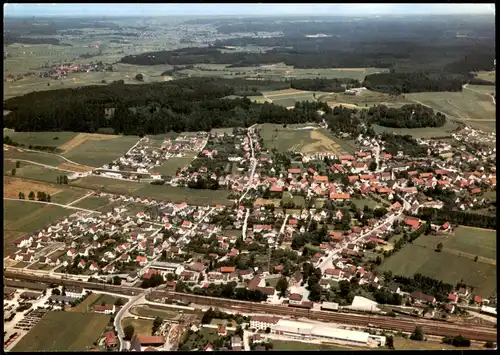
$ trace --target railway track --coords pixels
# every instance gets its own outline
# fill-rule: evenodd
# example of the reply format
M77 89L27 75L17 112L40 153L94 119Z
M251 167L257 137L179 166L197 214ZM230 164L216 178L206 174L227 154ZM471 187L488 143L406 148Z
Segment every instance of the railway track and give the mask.
M385 316L352 314L348 313L322 311L294 308L282 305L276 305L234 300L165 291L152 291L151 296L158 298L165 298L171 300L185 301L208 306L239 310L246 313L252 313L273 314L282 316L303 317L322 321L346 324L356 326L365 327L369 325L378 328L408 332L412 332L417 325L422 327L426 334L438 336L451 336L462 335L472 340L497 342L497 330L491 326L474 326L474 328L466 328L456 324L409 317L400 317L394 318ZM8 278L69 286L78 286L88 289L101 290L133 296L146 292L141 288L129 287L80 281L68 279L59 279L22 272L4 271L4 277Z

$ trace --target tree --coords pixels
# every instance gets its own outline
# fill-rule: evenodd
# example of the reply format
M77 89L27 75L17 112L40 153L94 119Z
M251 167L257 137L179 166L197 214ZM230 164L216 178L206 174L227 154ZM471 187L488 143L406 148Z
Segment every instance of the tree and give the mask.
M267 334L269 334L271 331L272 330L268 327L266 327L265 332Z
M388 270L386 271L384 271L383 276L384 276L384 280L387 282L388 282L392 281L392 277L393 277L392 271Z
M57 184L61 184L61 176L57 176Z
M135 328L131 325L127 325L124 329L124 339L130 341L132 338L135 332Z
M443 248L443 244L442 243L438 243L436 246L436 250L437 252L441 252Z
M49 194L47 194L46 199L47 202L51 202L51 195Z
M11 170L11 175L14 176L16 175L16 169L15 168Z
M68 177L69 176L65 175L63 177L63 182L64 184L68 184Z
M28 198L30 199L28 200L34 200L35 198L35 194L32 190L29 194Z
M142 74L140 73L138 73L135 77L136 80L139 81L143 81L143 79L144 79Z
M478 256L476 255L474 259L475 262L479 261L478 260Z
M486 342L484 345L484 347L491 349L495 347L495 344L492 342Z
M19 193L18 195L19 199L24 199L25 198L24 193L20 192Z
M20 161L16 161L16 168L20 168Z
M153 322L152 330L152 334L156 333L156 332L159 328L163 322L163 319L160 317L156 317Z
M284 297L288 288L288 282L286 278L286 277L282 276L278 281L277 286L276 284L276 289L279 293L279 298Z
M56 288L52 290L51 294L54 295L60 295L61 293L61 291L57 288Z
M372 160L369 166L369 170L371 171L375 171L377 168L377 164L375 160Z
M419 341L423 341L424 339L424 334L423 330L421 326L416 326L413 332L410 336L410 339Z
M114 286L115 285L121 285L122 280L121 279L119 276L114 276L112 280Z
M390 335L386 337L386 346L390 349L395 349L394 344L394 340L393 336Z
M122 299L123 298L119 298L115 301L114 305L117 307L119 307L123 305L124 303Z

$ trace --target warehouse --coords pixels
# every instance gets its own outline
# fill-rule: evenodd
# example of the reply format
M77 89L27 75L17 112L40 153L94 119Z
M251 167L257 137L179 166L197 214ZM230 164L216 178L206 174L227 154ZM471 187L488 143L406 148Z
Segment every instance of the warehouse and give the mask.
M325 326L281 319L271 329L274 334L301 339L319 339L332 342L361 346L371 346L369 347L385 346L385 337L374 335L364 332L341 329Z

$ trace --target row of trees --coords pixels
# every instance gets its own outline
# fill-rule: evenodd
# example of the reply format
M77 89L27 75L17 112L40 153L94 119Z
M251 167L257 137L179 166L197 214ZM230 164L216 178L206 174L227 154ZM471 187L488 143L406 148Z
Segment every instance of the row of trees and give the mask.
M51 202L51 195L45 192L37 191L36 196L36 200L40 201ZM28 199L31 200L35 200L35 194L32 190L28 195ZM25 199L25 195L23 192L19 192L18 197L18 198L23 200Z
M433 74L418 72L413 73L379 73L366 76L363 84L370 90L399 95L400 94L418 92L428 92L451 91L453 92L462 91L462 85L466 82L466 78L460 75L438 74Z
M399 108L389 108L384 105L378 105L370 108L368 111L367 123L372 124L377 124L383 126L397 128L411 128L434 127L440 127L444 125L446 121L446 117L439 112L435 113L433 109L419 104L411 104L409 105L405 105Z
M440 223L444 223L446 221L456 225L462 225L496 230L496 216L492 216L464 211L443 209L439 210L430 208L423 208L419 210L418 217L424 220Z

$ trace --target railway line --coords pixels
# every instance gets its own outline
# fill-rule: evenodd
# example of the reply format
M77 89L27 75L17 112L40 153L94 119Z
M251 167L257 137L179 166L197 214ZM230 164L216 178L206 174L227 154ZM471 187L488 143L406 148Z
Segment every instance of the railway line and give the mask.
M497 332L494 327L476 326L472 329L450 323L407 317L399 317L395 318L383 316L322 311L294 308L283 305L277 305L234 300L157 290L150 293L154 298L164 298L174 301L192 302L198 304L229 309L246 313L253 313L272 314L280 316L302 317L321 321L346 324L363 327L369 326L389 330L412 332L418 324L426 334L438 336L451 336L462 335L472 340L496 342ZM77 286L89 289L100 290L134 296L147 292L141 288L95 283L61 278L60 279L22 272L6 271L4 273L4 277L22 280L69 286Z

